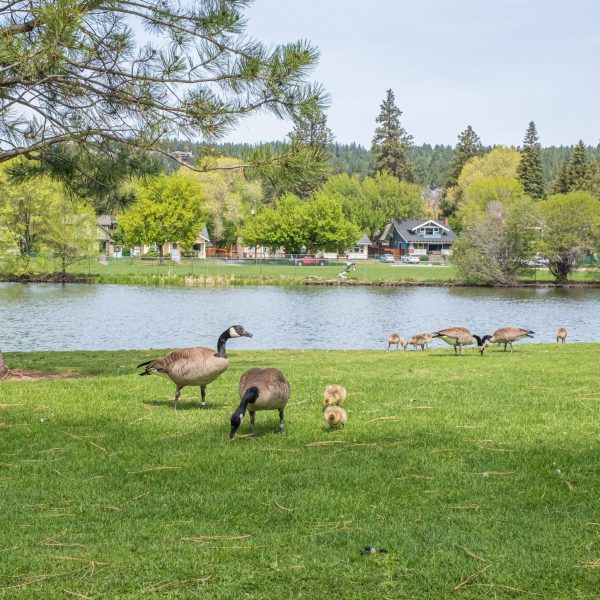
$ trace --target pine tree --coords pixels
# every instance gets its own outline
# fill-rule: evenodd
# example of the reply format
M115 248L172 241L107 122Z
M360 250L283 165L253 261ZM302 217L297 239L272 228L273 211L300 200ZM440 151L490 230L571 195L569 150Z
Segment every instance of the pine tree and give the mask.
M583 187L585 182L589 166L586 154L586 148L582 140L580 140L574 149L569 161L568 168L568 175L569 191L585 189Z
M596 159L592 159L589 163L585 179L583 183L582 189L591 193L596 198L600 199L600 172L598 162Z
M564 194L568 193L570 189L569 182L569 162L564 162L561 167L556 178L555 179L552 186L551 192L553 195L558 194Z
M479 137L469 124L465 131L461 132L458 137L458 142L454 149L452 162L450 166L448 175L446 181L446 188L456 186L462 169L468 160L476 156L482 157L485 153Z
M406 153L407 149L412 146L412 138L401 125L400 120L402 113L396 105L393 91L389 88L386 99L381 103L381 111L375 121L380 124L376 129L372 144L372 151L375 157L375 173L387 173L400 179L411 183L415 181L415 175L413 166L407 158Z
M518 177L527 193L536 200L542 199L546 196L543 169L541 144L539 143L535 123L531 121L526 132L521 157L521 161L518 168Z
M458 184L458 179L465 164L472 158L477 156L480 157L484 155L485 151L478 136L469 124L468 127L458 135L458 142L454 149L452 161L449 168L443 196L440 204L440 208L444 216L449 216L453 215L455 211L455 207L449 200L447 192Z

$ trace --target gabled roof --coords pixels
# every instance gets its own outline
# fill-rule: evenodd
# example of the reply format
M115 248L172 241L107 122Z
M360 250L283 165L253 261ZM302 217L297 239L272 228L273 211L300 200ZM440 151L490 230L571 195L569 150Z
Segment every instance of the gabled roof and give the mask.
M204 238L207 242L211 242L210 241L206 225L205 224L202 228L201 232L200 232L198 237L201 237Z
M450 227L441 225L435 221L431 220L410 220L400 221L394 220L387 224L380 239L381 242L387 242L392 235L394 230L407 242L421 242L424 240L434 240L437 238L425 238L412 232L424 225L431 223L442 228L442 235L441 240L447 243L455 241L457 237Z
M430 220L423 222L412 229L411 231L414 231L419 228L431 225L432 226L436 226L444 230L444 231L448 231L448 228L433 220Z
M364 236L360 238L356 244L359 245L366 245L371 246L372 244L368 236L364 235Z

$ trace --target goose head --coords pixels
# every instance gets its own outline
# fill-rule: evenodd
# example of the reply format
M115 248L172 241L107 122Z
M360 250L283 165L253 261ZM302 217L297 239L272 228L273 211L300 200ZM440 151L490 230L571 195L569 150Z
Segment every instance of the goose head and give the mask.
M240 325L234 325L229 328L228 333L228 338L244 337L248 337L252 338L254 336L250 332L246 331L244 327Z
M481 355L482 355L486 348L491 344L490 340L492 336L490 335L484 335L481 339L480 344L478 341L478 345ZM478 336L473 336L476 337Z

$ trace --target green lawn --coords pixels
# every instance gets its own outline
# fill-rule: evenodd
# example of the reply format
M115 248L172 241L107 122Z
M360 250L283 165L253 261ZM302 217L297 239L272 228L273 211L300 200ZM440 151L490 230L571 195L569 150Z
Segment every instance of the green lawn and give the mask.
M514 355L493 349L482 357L473 348L457 358L449 347L426 351L308 351L231 352L231 368L207 390L207 411L198 410L198 389L184 389L178 413L171 410L172 384L162 378L136 376L134 365L160 351L7 354L12 368L70 369L92 374L82 379L0 383L0 494L3 516L0 531L0 598L353 598L561 598L598 597L600 586L600 385L597 374L600 344L520 345ZM247 419L233 442L228 439L229 417L237 403L236 382L246 368L262 365L280 366L293 385L286 417L286 433L276 436L277 412L257 413L257 437L249 438ZM345 429L328 433L321 416L322 389L330 382L347 386L349 422ZM388 552L362 557L361 549L369 544Z
M217 259L201 260L184 259L180 264L167 261L161 265L158 260L144 260L137 258L125 258L123 259L112 259L105 265L94 259L81 261L70 268L71 272L83 276L92 276L97 283L125 283L187 285L258 285L262 284L289 285L301 285L306 279L336 279L338 274L343 268L343 262L330 266L296 266L288 264L268 264L248 262L242 265ZM394 266L373 260L362 262L357 261L357 270L349 274L349 280L372 281L397 281L439 283L454 281L458 279L456 268L452 266ZM535 274L524 278L523 281L553 281L552 275L546 269L539 269ZM585 281L597 276L595 272L582 271L574 273L572 279L576 281Z

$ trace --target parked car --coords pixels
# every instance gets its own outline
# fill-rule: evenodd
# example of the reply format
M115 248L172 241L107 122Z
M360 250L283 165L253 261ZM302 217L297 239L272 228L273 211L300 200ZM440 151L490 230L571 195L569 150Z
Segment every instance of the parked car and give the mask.
M400 260L402 263L415 264L419 264L420 260L418 256L414 255L403 255Z
M295 266L325 266L329 265L329 259L325 258L320 258L313 256L308 256L304 257L295 259Z
M385 254L381 256L380 257L380 261L388 263L392 263L395 262L395 257L391 254Z

